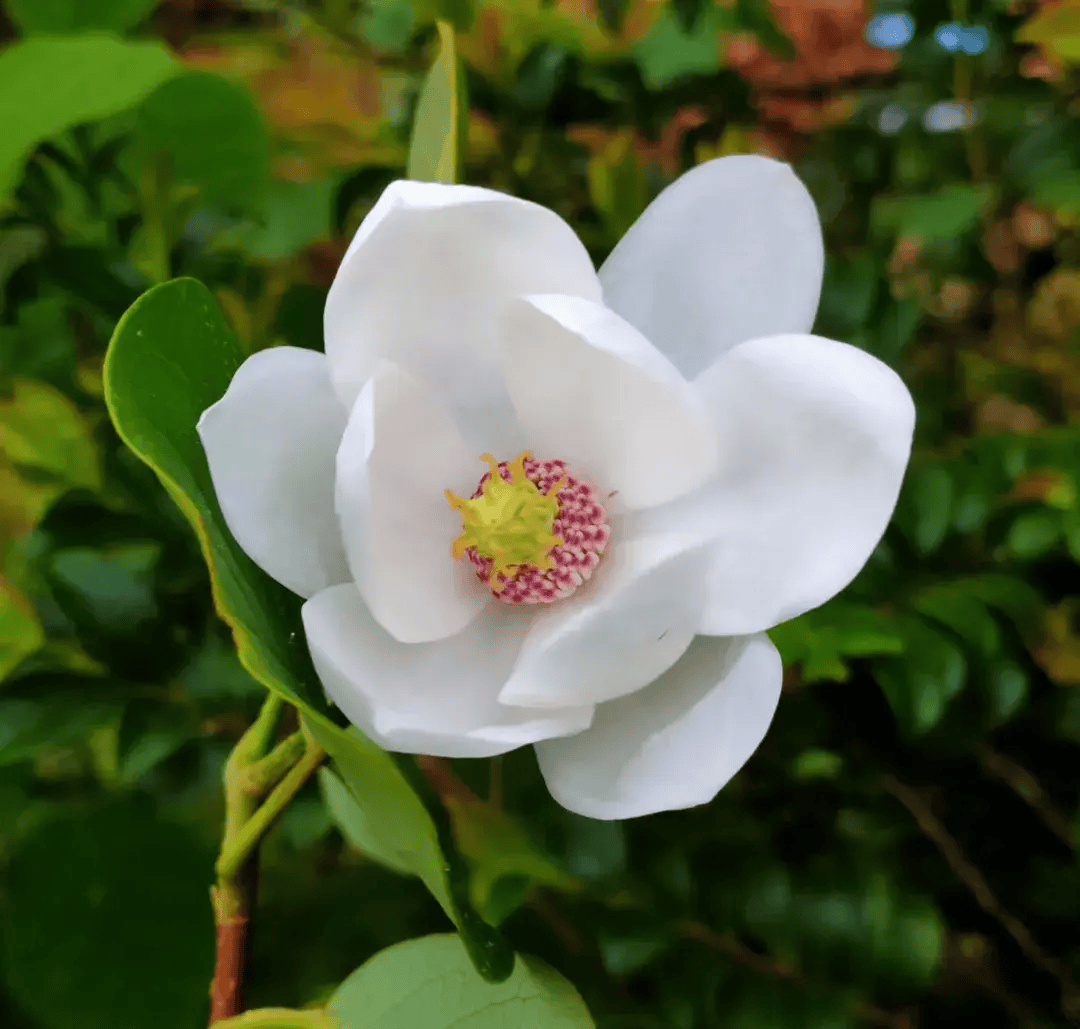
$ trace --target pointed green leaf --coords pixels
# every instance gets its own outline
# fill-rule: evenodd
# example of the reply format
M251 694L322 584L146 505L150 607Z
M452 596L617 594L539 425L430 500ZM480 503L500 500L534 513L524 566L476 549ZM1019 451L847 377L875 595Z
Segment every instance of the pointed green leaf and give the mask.
M407 175L409 179L447 183L456 182L463 157L468 114L463 72L457 60L453 26L441 19L437 24L440 40L440 51L425 80L416 108L407 165Z
M181 68L161 42L124 42L106 35L88 35L71 38L57 37L32 38L15 44L0 54L0 142L0 204L15 185L24 162L37 144L75 125L112 115L135 105Z
M377 954L348 977L332 998L327 1011L345 1029L518 1029L592 1029L594 1024L584 1003L572 984L540 960L519 954L512 976L497 986L483 981L474 971L458 937L451 935L432 935L400 943Z

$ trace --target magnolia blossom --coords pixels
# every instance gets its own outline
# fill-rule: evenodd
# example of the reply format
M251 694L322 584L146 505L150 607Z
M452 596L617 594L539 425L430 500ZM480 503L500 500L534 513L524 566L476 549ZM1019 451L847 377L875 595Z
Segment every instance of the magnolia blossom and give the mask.
M531 202L473 186L397 181L388 186L351 241L325 304L325 353L283 346L256 353L240 367L224 397L201 415L199 430L226 522L240 545L265 572L301 596L307 642L326 693L362 731L387 749L452 757L485 757L533 743L550 792L563 807L598 819L624 818L707 803L741 767L763 739L781 694L782 662L764 630L824 603L852 580L885 532L909 456L915 414L908 390L889 367L853 346L811 335L823 274L822 230L811 197L787 165L754 156L731 156L694 167L660 194L596 272L582 243L558 215Z

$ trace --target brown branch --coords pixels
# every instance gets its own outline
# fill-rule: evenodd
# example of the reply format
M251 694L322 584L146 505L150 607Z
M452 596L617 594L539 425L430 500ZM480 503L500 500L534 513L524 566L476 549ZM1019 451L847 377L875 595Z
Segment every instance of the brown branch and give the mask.
M1035 812L1045 825L1071 849L1075 848L1075 843L1073 827L1069 819L1057 809L1034 775L1013 759L982 744L975 749L982 768L1010 787Z
M1057 978L1062 990L1061 1007L1069 1020L1080 1021L1080 992L1062 963L1043 949L1034 938L1029 929L1017 918L1007 911L993 892L982 873L967 857L957 840L951 836L920 795L912 788L902 783L890 773L883 777L884 787L910 811L922 832L933 842L956 877L972 894L983 911L997 920L1012 937L1029 961L1041 970Z
M230 1018L240 1013L243 1007L243 988L246 978L247 950L249 919L246 915L241 914L236 917L218 923L216 933L216 947L215 968L211 991L211 1007L209 1021L211 1025L224 1019Z
M684 938L694 940L722 953L741 965L760 975L781 979L805 988L811 984L796 965L754 952L729 932L719 932L701 923L689 920L678 923L677 929ZM912 1023L908 1012L891 1012L872 1003L856 1000L851 1007L857 1017L896 1029L909 1029Z

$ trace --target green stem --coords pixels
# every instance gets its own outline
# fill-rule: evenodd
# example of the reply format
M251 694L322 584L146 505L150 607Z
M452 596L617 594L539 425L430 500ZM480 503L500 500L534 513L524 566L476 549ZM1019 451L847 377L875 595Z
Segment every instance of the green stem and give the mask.
M279 1008L266 1008L252 1010L214 1023L215 1029L340 1029L340 1025L328 1015L324 1009L314 1009L302 1010Z
M303 756L306 746L303 733L299 730L283 740L268 754L242 769L238 774L240 788L252 796L261 797L266 795L298 761Z
M234 878L275 819L280 815L296 793L325 758L326 754L319 744L309 737L304 755L288 772L259 807L223 846L216 868L219 878L226 881Z

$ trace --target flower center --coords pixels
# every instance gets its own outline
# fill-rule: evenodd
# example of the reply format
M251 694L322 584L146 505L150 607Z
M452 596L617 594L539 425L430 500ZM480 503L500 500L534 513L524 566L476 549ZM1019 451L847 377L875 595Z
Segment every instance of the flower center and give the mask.
M446 491L447 501L462 514L463 532L452 544L451 551L455 558L467 557L475 566L478 578L500 600L507 603L547 603L567 596L590 576L610 536L604 509L599 503L595 491L566 468L565 462L555 460L537 461L525 450L510 462L497 462L492 454L481 455L490 468L469 500Z

